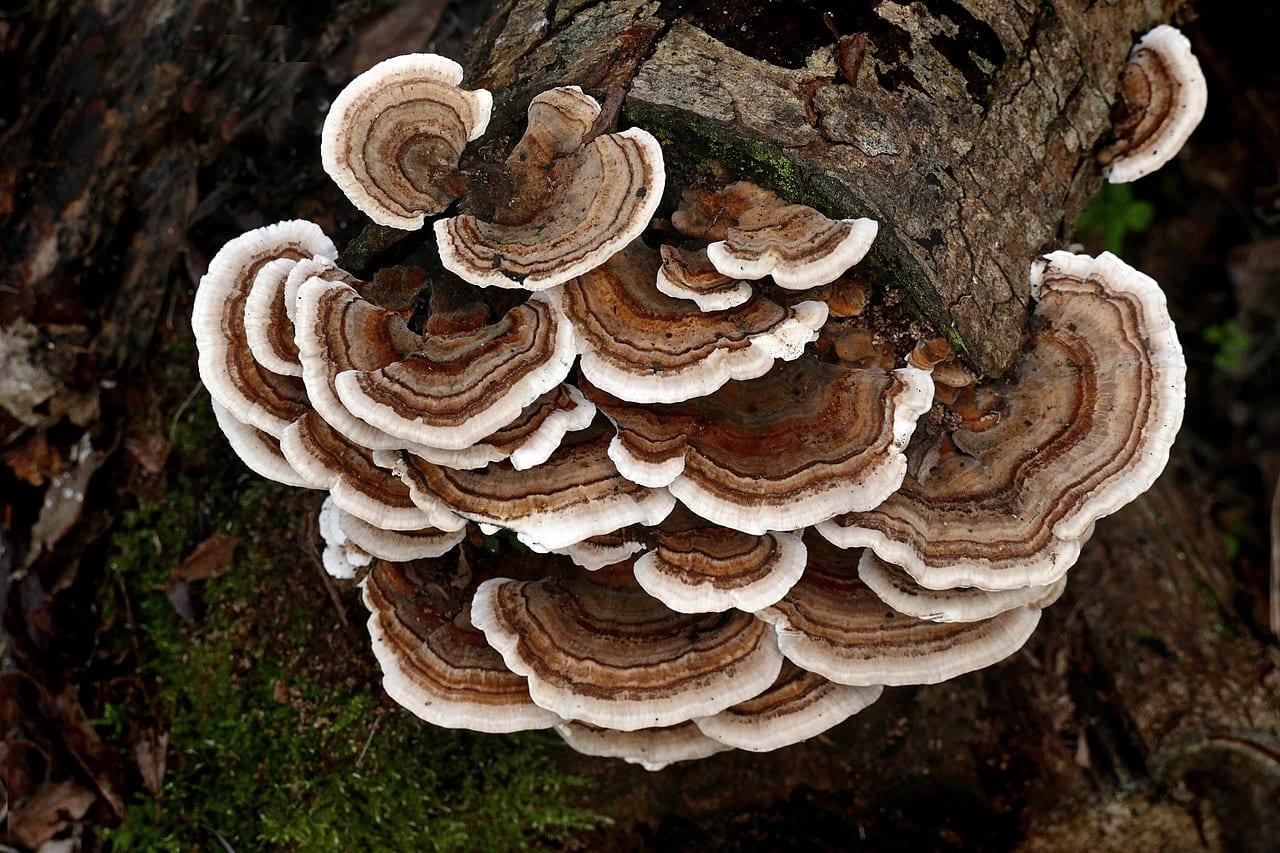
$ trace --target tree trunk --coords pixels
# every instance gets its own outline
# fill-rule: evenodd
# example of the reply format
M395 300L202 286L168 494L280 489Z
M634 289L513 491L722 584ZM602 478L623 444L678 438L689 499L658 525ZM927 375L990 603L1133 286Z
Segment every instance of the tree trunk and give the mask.
M663 142L669 171L668 203L693 181L705 176L747 177L834 216L873 216L882 226L866 271L878 283L908 295L913 308L982 373L999 374L1012 360L1025 322L1029 267L1035 256L1062 246L1067 228L1099 185L1101 173L1091 156L1108 133L1117 77L1131 47L1130 35L1167 20L1178 3L1012 3L994 0L870 4L875 10L840 14L858 28L839 43L821 27L811 43L777 44L765 2L696 3L720 41L695 24L703 15L673 16L662 4L637 0L565 5L513 0L501 7L470 56L475 83L499 90L497 130L515 132L530 94L552 85L575 84L622 102L622 117L651 131ZM790 57L788 68L743 53Z
M750 178L834 216L874 216L882 226L866 271L882 292L898 292L978 370L997 375L1015 354L1026 315L1028 265L1037 254L1060 247L1101 177L1092 155L1107 138L1116 78L1136 34L1168 19L1180 0L873 3L659 2L636 0L505 0L489 16L469 52L470 83L495 89L494 122L470 159L501 157L519 135L529 98L551 85L576 84L662 140L669 173L667 205L692 181ZM647 824L653 841L714 844L732 819L767 837L771 821L791 821L795 832L846 840L853 826L869 841L934 848L954 844L1074 848L1146 832L1194 846L1251 846L1280 836L1274 805L1280 798L1280 657L1235 614L1236 589L1187 458L1176 454L1170 471L1147 497L1098 526L1062 601L1048 611L1030 647L1007 664L936 687L896 690L827 737L771 755L729 754L652 775L622 765L569 756L565 762L601 783L589 804L615 817L619 834ZM318 167L319 109L353 70L341 61L327 84L308 62L329 58L361 4L340 2L300 26L278 27L272 14L200 0L143 0L127 3L42 4L27 18L0 28L4 76L22 96L0 95L0 239L3 243L0 364L17 357L49 382L41 400L1 378L4 519L0 549L7 637L22 666L52 683L75 671L93 640L92 619L63 603L101 576L77 576L81 555L100 547L117 498L91 498L79 530L42 551L30 538L37 510L53 488L13 484L14 450L37 435L68 448L89 429L104 472L125 469L119 442L147 407L113 385L144 359L158 323L182 330L191 285L218 244L240 230L291 216L313 217L334 234L347 209ZM839 39L821 25L820 9L830 6Z

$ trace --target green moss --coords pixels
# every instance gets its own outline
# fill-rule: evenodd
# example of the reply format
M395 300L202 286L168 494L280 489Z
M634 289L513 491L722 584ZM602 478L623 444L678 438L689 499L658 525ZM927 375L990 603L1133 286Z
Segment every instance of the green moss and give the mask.
M1236 320L1228 320L1222 323L1207 326L1202 333L1205 342L1214 348L1212 362L1215 369L1234 377L1242 375L1252 348L1252 339Z
M344 634L310 557L298 548L300 520L315 512L318 495L252 479L232 457L210 416L207 394L189 395L194 372L178 359L159 370L171 396L193 397L153 420L175 439L167 478L141 487L137 503L124 512L112 536L103 589L104 649L111 657L137 657L135 682L147 687L107 695L96 720L100 734L128 753L144 727L168 733L167 772L155 796L137 784L122 826L102 832L115 850L220 850L219 835L238 850L503 849L537 846L606 820L567 805L568 794L583 782L557 773L549 757L555 737L546 733L504 737L447 731L422 723L383 696L360 621ZM212 531L225 531L240 539L233 561L219 576L202 584L201 619L188 626L165 594L175 566Z
M1098 247L1123 257L1126 237L1130 234L1141 234L1149 228L1155 216L1155 207L1150 202L1135 198L1130 185L1104 183L1079 218L1077 228L1086 244L1096 253Z
M706 169L713 164L721 164L735 179L749 179L776 192L787 199L808 204L831 216L837 207L832 200L808 188L799 168L781 149L762 140L734 132L731 128L698 119L687 114L652 108L627 106L623 117L627 122L641 126L653 133L663 147L668 174L668 202L673 205L678 199L678 192L707 176Z

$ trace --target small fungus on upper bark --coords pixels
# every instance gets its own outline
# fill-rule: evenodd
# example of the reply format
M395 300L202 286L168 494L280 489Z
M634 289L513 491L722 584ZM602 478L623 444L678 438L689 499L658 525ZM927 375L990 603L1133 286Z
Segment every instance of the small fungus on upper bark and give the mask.
M1106 177L1112 183L1132 182L1160 168L1179 152L1202 119L1207 105L1207 86L1205 77L1186 37L1173 26L1162 25L1149 32L1136 44L1120 77L1118 95L1119 120L1115 128L1115 141L1102 155Z
M335 99L322 127L321 152L324 168L355 206L379 224L411 231L421 228L427 215L438 214L463 193L456 167L466 143L480 137L487 129L493 96L485 89L470 91L460 88L464 70L456 62L434 54L407 54L382 61L354 79Z

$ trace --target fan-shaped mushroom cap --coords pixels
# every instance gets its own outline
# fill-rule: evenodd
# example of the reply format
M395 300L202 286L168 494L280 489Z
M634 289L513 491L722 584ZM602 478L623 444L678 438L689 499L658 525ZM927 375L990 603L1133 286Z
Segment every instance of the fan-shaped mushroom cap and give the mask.
M835 568L843 555L836 554L830 563L828 554L812 557L803 577L780 602L756 614L777 627L780 649L787 658L802 668L844 685L884 685L933 684L991 665L1011 655L1027 641L1039 621L1040 609L1022 606L985 621L961 623L929 622L894 612L848 569Z
M758 535L774 530L793 530L819 522L851 507L875 507L900 485L907 465L902 452L920 415L929 409L933 388L928 373L911 367L892 371L850 369L817 361L781 363L762 379L726 385L712 395L678 404L641 406L620 401L584 384L582 389L617 426L617 436L608 450L623 477L653 487L666 486L689 510L719 525Z
M393 468L403 478L414 501L432 513L454 512L476 521L513 530L524 544L542 551L563 549L590 537L609 533L632 524L654 525L667 516L676 501L664 490L651 490L622 478L607 455L610 430L602 423L569 436L544 464L519 472L508 463L495 463L483 472L460 471L433 464L411 454L377 453L375 459Z
M836 684L814 673L806 671L787 660L774 684L760 695L709 717L698 718L694 722L702 733L725 745L755 752L770 751L801 742L824 732L866 708L878 699L884 689L880 686L856 686Z
M636 764L649 771L658 771L676 762L701 759L733 748L706 736L691 721L668 727L622 731L601 728L578 722L568 722L556 726L556 730L570 747L583 754L600 757L621 758L628 763Z
M466 527L461 525L457 530L447 531L429 527L413 530L388 530L377 527L336 507L336 523L342 534L348 541L374 557L396 563L439 557L451 550L466 537Z
M340 525L340 518L343 512L336 504L330 494L324 501L318 514L318 529L325 546L322 553L323 568L332 577L345 580L354 578L359 570L370 565L374 556L350 540Z
M309 412L287 427L281 440L281 451L292 467L315 488L329 489L338 507L376 527L392 530L417 530L428 527L451 531L466 525L464 520L442 508L434 507L429 511L419 508L410 497L409 489L388 470L374 464L371 451L348 440L330 426L316 412Z
M633 402L676 402L706 395L733 379L744 380L762 376L778 360L796 360L826 320L827 310L822 302L803 302L786 309L759 296L732 310L708 314L690 310L685 301L660 294L653 285L658 264L657 254L638 241L599 266L550 293L562 313L573 324L581 353L580 372L599 389Z
M536 146L522 141L506 164L518 187L539 193L535 198L516 199L499 221L489 223L469 214L437 221L434 226L443 266L475 285L544 290L591 270L640 235L658 206L666 183L661 147L652 135L639 128L601 136L578 148L570 142L581 142L581 110L584 99L599 108L589 96L553 90L535 98L529 109L530 128L525 137L538 136L553 158L549 163L519 160L520 153ZM564 141L543 139L557 132L568 135ZM570 118L565 120L565 104L573 104Z
M467 91L459 88L464 72L456 62L435 54L408 54L384 60L352 80L333 102L322 128L321 151L324 168L355 206L379 224L411 231L422 227L426 215L439 213L462 193L455 171L466 143L485 133L493 100L488 90Z
M261 268L280 258L296 260L318 256L328 259L336 258L337 250L316 224L301 220L291 220L255 229L231 240L214 256L196 291L191 322L199 351L199 373L211 396L237 420L279 439L285 427L309 409L302 384L296 378L272 372L257 362L250 351L245 324L245 301Z
M285 294L285 286L289 273L299 261L291 258L279 258L264 265L255 277L244 306L246 336L249 348L254 358L267 369L282 375L301 376L303 371L298 357L293 324L287 313Z
M500 321L471 332L421 336L410 331L401 316L365 301L349 286L316 278L301 285L298 297L298 340L307 386L317 410L341 432L362 445L376 449L391 449L418 444L449 450L465 449L519 417L524 408L560 384L570 370L576 350L572 328L540 294L508 312Z
M867 254L878 232L878 222L868 218L831 220L812 208L803 205L793 204L781 207L749 210L729 229L725 240L711 243L707 248L707 257L719 272L731 278L753 280L769 276L782 288L800 290L832 282Z
M1123 116L1115 128L1116 141L1106 153L1109 162L1103 170L1111 183L1130 182L1155 171L1175 156L1201 121L1207 105L1207 83L1187 38L1173 26L1161 25L1149 32L1136 44L1120 77L1118 95Z
M683 615L674 613L625 578L602 578L599 572L590 577L550 578L526 582L498 578L481 583L473 600L472 620L515 673L526 675L534 702L567 718L624 731L674 725L692 718L713 714L762 692L774 681L783 662L770 628L746 613ZM605 586L597 580L614 580L618 583Z
M905 570L879 559L872 550L863 551L858 563L859 578L883 601L898 613L929 621L944 622L973 622L992 618L1006 611L1025 606L1043 609L1056 601L1066 587L1066 576L1047 586L1032 586L1009 590L989 591L973 588L958 588L942 590L930 590L918 585Z
M920 585L932 589L960 587L1001 590L1052 584L1076 561L1084 532L1099 518L1112 513L1146 490L1163 470L1182 419L1185 393L1185 362L1161 291L1154 281L1106 252L1097 259L1058 251L1036 266L1032 283L1038 329L1005 380L992 383L1005 402L999 423L979 431L959 429L950 436L959 451L905 482L900 490L873 511L838 517L819 526L820 533L842 547L871 547L882 559L903 567Z
M281 452L279 440L254 427L235 419L226 408L215 400L211 400L216 421L234 451L250 470L268 479L291 486L308 487L309 483L292 468Z
M430 588L442 589L437 563L378 563L370 571L363 585L363 600L371 615L368 622L374 653L384 674L383 684L390 697L416 715L436 725L494 733L546 728L563 721L556 715L534 704L530 699L526 679L511 672L466 617L465 606L443 600L439 594L431 595Z
M662 262L656 277L656 287L662 293L673 298L694 301L700 311L707 312L726 310L742 304L751 298L753 291L750 283L733 279L720 273L711 263L704 249L691 250L663 244L660 248Z
M806 549L800 537L794 533L776 532L754 535L712 525L690 516L677 526L669 518L656 533L657 546L636 560L634 570L636 580L647 592L675 611L685 613L721 612L731 609L753 612L776 602L790 589L803 573L806 562Z

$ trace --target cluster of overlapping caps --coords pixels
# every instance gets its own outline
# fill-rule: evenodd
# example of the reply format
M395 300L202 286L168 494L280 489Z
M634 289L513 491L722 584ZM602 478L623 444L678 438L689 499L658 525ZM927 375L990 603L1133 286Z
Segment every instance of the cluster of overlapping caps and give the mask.
M767 751L816 735L875 701L885 685L930 684L1000 661L1025 643L1098 520L1146 490L1163 468L1183 414L1184 360L1157 283L1114 258L1051 253L1031 270L1034 315L1021 356L1002 380L979 382L939 340L923 341L903 360L863 316L867 293L845 271L865 255L878 229L871 219L834 221L750 184L686 193L657 251L640 240L665 191L661 147L645 130L598 133L599 104L573 86L536 96L490 220L467 214L434 220L435 244L447 271L430 281L429 310L411 326L413 304L378 304L378 290L336 267L337 249L315 224L291 220L236 237L215 256L198 289L193 319L203 376L225 435L252 470L283 483L329 491L321 517L329 571L360 580L387 692L416 714L438 725L499 732L554 726L575 749L658 766L735 747ZM359 77L336 99L323 130L323 164L356 205L378 223L416 230L467 193L458 160L489 122L490 93L461 89L462 69L443 57L414 55L387 60ZM500 558L469 559L463 546L509 530ZM483 287L531 290L491 318Z

